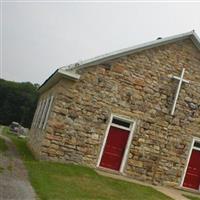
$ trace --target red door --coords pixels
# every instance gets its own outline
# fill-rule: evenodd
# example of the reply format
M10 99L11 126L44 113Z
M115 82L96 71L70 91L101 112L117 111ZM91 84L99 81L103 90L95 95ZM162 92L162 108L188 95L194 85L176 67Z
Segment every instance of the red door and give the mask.
M120 168L120 167L124 153L124 152L127 142L129 134L129 131L114 127L111 126L109 132L105 146L103 154L101 159L100 166L107 168L109 168L115 170L119 170Z
M192 152L188 166L185 177L183 185L185 187L191 188L197 190L199 190L200 188L200 151L196 150L192 150Z

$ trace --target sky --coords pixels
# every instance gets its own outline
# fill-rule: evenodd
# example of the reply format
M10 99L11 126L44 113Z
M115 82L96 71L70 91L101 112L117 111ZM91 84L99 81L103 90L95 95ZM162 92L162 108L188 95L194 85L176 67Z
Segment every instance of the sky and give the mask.
M13 81L24 82L28 81L40 84L46 80L57 68L110 52L154 40L159 37L164 37L178 34L194 30L200 37L200 2L187 3L175 2L128 2L90 2L78 1L74 2L60 1L53 2L41 1L1 1L1 57L0 78Z

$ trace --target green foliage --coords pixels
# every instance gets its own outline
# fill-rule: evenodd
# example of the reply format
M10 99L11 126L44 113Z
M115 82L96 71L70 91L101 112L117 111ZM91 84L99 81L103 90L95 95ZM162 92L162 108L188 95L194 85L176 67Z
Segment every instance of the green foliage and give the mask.
M33 84L29 82L19 83L0 79L0 124L8 125L13 121L19 122L21 124L26 127L30 127L34 113L36 107L37 99L37 90L38 86L37 84Z
M131 183L106 177L101 176L97 174L94 170L87 167L80 166L72 164L66 164L56 163L44 161L38 161L34 159L26 145L26 141L22 139L18 138L14 135L10 134L7 129L4 129L4 133L7 132L6 134L12 139L24 161L25 164L28 171L31 183L35 190L40 200L117 200L143 200L141 199L150 200L172 200L172 199L157 191L150 187L143 186L138 184Z

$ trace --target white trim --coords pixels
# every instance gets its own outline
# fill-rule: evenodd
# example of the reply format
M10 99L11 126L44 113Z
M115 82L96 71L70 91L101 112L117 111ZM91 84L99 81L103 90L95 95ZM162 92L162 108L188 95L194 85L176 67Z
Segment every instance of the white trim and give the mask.
M80 75L75 72L76 71L70 70L64 70L63 68L59 68L39 87L38 91L41 93L48 89L48 88L52 87L52 85L56 84L60 79L65 78L69 80L78 80L80 79Z
M39 89L40 94L41 93L46 90L62 78L65 78L71 80L76 80L80 79L80 75L76 73L77 70L91 66L97 65L120 57L125 56L139 52L145 50L160 46L175 42L189 38L190 39L191 39L195 46L200 50L200 39L197 34L193 31L188 32L160 39L155 40L141 44L119 50L99 56L79 62L70 65L64 66L58 69L43 83Z
M44 104L44 100L42 98L41 102L41 106L39 111L38 114L35 125L35 129L36 127L37 129L38 125L40 118L41 113L43 109Z
M41 112L40 113L39 119L38 122L38 128L40 128L42 121L42 120L44 113L44 108L45 110L47 100L45 99L44 99Z
M200 151L200 148L196 147L193 147L193 151L194 150Z
M156 47L168 44L174 42L175 42L189 38L191 39L194 44L199 50L200 48L200 40L198 36L195 32L194 30L188 32L159 39L148 42L130 47L119 50L109 53L79 62L77 63L62 67L62 69L67 70L76 70L90 66L96 65L104 62L118 58L122 56L130 55L131 54Z
M111 123L111 126L114 127L121 129L130 131L132 129L122 126L118 125L114 123Z
M73 71L67 71L61 68L58 70L58 74L59 73L63 75L72 79L78 80L79 78L80 80L80 75L76 73Z
M46 110L48 106L49 97L48 96L45 100L44 107L40 121L39 126L39 128L41 128L43 123L44 117L45 119Z
M106 131L105 135L101 149L98 159L97 163L97 167L99 167L100 163L103 153L106 142L110 128L113 117L113 114L111 114L108 125Z
M36 123L37 118L39 110L40 110L41 103L40 101L37 105L37 106L34 116L32 123L32 127L34 128Z
M135 129L136 125L136 121L135 120L132 124L132 126L130 131L129 136L125 149L124 155L121 163L120 170L121 173L125 173L124 172L125 165L128 159L128 155L132 141L133 136Z
M192 153L193 149L200 151L200 149L199 148L195 148L194 145L195 141L196 141L200 142L200 138L194 137L193 137L191 146L189 152L189 153L186 164L182 177L182 178L181 182L180 187L186 188L185 187L183 186L187 170L189 163ZM191 188L193 191L194 189ZM189 188L187 188L187 189L191 189ZM197 191L196 189L195 191Z
M128 140L127 142L124 153L121 163L121 165L119 171L121 173L125 172L124 171L125 165L128 158L128 154L130 147L133 136L133 135L135 128L136 124L135 120L132 120L122 117L112 114L111 114L108 125L106 131L105 135L101 149L98 159L97 163L97 167L100 167L100 163L102 158L106 143L110 128L112 126L122 129L130 131L129 132ZM118 125L112 123L113 118L117 118L117 119L131 123L131 128L127 128L122 126L118 126Z
M118 119L125 122L132 123L133 123L133 120L128 119L122 116L116 115L117 114L112 114L113 118Z
M179 186L183 187L183 185L186 173L190 159L192 151L192 150L194 143L194 139L193 137L192 143L190 147L189 153L186 164L183 174L181 182L181 185Z
M42 129L45 129L46 125L49 115L51 107L54 97L55 96L51 96L50 98L50 102L48 108L45 119Z

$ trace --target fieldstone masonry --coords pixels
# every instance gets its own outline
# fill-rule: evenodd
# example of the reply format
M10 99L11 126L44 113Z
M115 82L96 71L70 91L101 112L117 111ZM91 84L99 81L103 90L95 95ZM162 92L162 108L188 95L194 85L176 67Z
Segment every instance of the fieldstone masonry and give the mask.
M31 131L29 144L32 149L39 158L62 162L72 162L92 167L96 167L97 162L104 137L111 113L113 113L136 121L136 128L134 132L133 138L124 172L128 176L140 180L156 184L179 186L182 177L193 136L200 137L200 54L198 49L194 45L190 39L185 40L157 47L127 56L122 57L103 64L86 68L78 71L81 76L79 81L71 81L63 79L48 91L41 95L41 98L49 93L54 93L54 100L47 125L44 131L32 128ZM183 84L176 107L175 115L171 117L170 113L177 86L177 80L172 79L170 76L175 75L179 76L183 67L186 68L185 79L190 80L190 84Z

